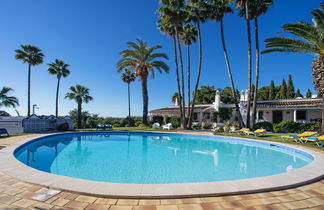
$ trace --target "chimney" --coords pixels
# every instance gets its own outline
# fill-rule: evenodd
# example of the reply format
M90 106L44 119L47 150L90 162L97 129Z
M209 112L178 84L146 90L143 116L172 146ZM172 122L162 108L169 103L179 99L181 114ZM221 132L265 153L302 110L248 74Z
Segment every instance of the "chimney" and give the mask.
M178 97L175 98L174 106L179 106L178 99Z
M216 90L215 98L214 107L215 105L215 110L218 111L221 103L221 102L220 98L221 100L220 91L218 90Z
M245 91L243 89L241 92L240 101L246 101L245 98L246 100L245 95Z

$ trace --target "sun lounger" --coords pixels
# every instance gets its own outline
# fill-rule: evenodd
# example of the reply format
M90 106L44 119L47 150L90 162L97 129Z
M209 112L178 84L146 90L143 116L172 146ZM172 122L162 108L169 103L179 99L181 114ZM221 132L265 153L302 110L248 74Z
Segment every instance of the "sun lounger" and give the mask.
M246 131L245 134L248 135L253 135L257 136L266 134L267 131L264 129L258 129L254 131Z
M232 132L234 133L241 134L245 134L245 132L249 132L251 130L247 128L242 128L242 129L235 131Z
M110 124L105 124L104 127L104 129L112 129L112 125Z
M101 124L98 124L96 127L97 130L102 129L104 130L105 128L105 126Z
M5 135L9 136L9 135L8 131L4 128L0 128L0 136L4 134Z
M165 130L169 130L173 129L172 124L170 123L167 124L162 126L162 129Z
M297 142L302 143L301 137L302 138L304 138L311 137L317 134L317 132L303 132L303 133L295 135L296 134L290 134L285 136L281 136L281 139L284 140L288 140L292 139L296 141Z
M301 137L301 141L304 141L304 143L313 142L314 142L318 145L317 146L321 147L319 146L323 146L324 140L324 135L316 137L302 138ZM319 143L322 142L322 144Z

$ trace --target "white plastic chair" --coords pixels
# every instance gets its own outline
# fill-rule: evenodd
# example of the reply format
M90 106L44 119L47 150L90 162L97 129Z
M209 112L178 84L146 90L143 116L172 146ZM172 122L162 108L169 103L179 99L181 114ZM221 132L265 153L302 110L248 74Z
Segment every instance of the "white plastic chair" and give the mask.
M162 126L162 129L165 130L169 130L173 129L172 124L170 123L167 124Z

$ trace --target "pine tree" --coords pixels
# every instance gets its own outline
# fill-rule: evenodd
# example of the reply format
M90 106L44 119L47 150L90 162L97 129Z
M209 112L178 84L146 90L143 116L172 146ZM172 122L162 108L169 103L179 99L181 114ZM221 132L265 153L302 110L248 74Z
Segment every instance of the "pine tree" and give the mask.
M274 81L272 80L269 87L269 93L268 100L275 100L276 96L275 90Z
M286 97L290 99L294 98L295 94L295 91L292 79L292 77L290 74L288 77L287 85L288 83Z
M303 96L300 92L300 89L297 89L295 96L295 98L299 97L303 98Z
M310 89L308 89L306 93L306 98L312 98L312 93Z
M287 97L287 85L285 79L284 80L283 78L282 83L280 88L279 99L286 99Z

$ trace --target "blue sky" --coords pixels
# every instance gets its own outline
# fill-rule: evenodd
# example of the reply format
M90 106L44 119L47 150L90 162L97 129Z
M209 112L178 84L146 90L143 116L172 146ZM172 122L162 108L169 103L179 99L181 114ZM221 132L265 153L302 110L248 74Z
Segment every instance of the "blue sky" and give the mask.
M90 88L94 101L88 104L84 105L84 109L102 116L127 116L127 85L121 81L120 76L116 71L116 63L119 59L119 52L126 48L126 43L140 37L152 45L160 44L165 47L161 50L170 56L168 63L171 69L169 74L156 74L155 80L149 80L149 110L170 105L170 97L176 90L176 82L174 69L172 40L161 34L156 26L157 16L155 12L159 5L158 0L57 0L53 1L35 0L1 0L0 5L0 25L1 29L0 38L0 87L8 86L16 90L13 94L19 98L21 106L16 109L22 114L26 114L27 102L27 66L14 58L14 50L19 48L20 44L31 44L40 47L46 56L44 63L32 69L31 102L39 106L36 114L55 114L55 104L56 77L49 75L47 71L47 64L58 58L63 60L70 65L70 76L62 80L60 92L60 102L59 115L65 115L77 106L74 101L65 100L64 96L70 86L80 84ZM279 86L283 77L287 78L289 74L293 75L294 84L304 94L309 87L314 93L311 75L311 63L315 57L306 55L285 53L261 55L260 86L268 85L272 79ZM286 23L301 21L311 21L310 10L319 7L321 0L274 0L275 4L270 9L267 14L259 19L260 29L260 46L264 49L263 39L277 35L282 25ZM219 35L219 27L217 23L208 22L202 26L203 48L204 55L201 81L200 85L212 85L218 88L229 86ZM246 89L247 83L247 57L246 26L243 20L236 15L227 15L224 21L227 46L233 69L235 83L238 89ZM131 85L132 103L132 115L141 115L142 109L141 84L137 81ZM192 47L192 74L195 79L198 55L196 46ZM4 110L14 115L14 108Z

